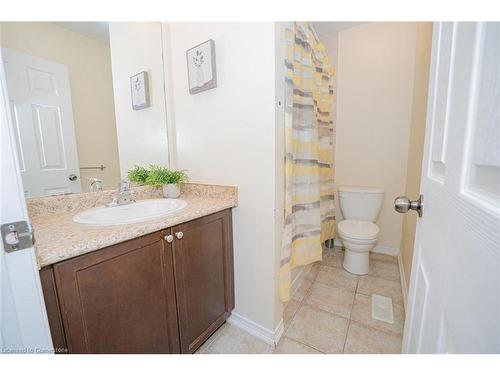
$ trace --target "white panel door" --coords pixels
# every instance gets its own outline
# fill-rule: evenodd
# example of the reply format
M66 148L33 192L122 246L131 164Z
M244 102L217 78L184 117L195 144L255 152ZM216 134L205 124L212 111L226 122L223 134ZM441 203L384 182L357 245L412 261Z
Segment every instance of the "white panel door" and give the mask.
M81 186L77 153L68 71L65 65L37 58L3 48L3 53L10 104L22 177L26 196L33 197L65 193L81 192Z
M409 353L500 353L500 92L500 23L436 23L434 27L425 147L420 190L424 196L423 217L418 221L403 346L403 351Z
M0 353L45 353L52 352L52 344L34 249L30 248L9 253L4 252L3 244L0 240ZM15 135L9 114L7 91L3 67L0 63L0 98L1 150L0 163L1 167L0 180L1 193L0 198L0 224L28 220L27 213L15 147Z

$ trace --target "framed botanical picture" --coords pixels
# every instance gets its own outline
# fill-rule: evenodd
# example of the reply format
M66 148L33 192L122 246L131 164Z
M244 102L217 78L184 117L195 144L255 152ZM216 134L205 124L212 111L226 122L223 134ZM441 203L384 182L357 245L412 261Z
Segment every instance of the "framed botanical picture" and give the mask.
M216 65L215 56L215 41L211 39L186 51L188 74L189 94L196 94L203 91L217 87Z
M133 110L140 110L146 108L150 106L149 85L148 78L148 74L145 70L135 75L130 78L131 91L132 101L132 106Z

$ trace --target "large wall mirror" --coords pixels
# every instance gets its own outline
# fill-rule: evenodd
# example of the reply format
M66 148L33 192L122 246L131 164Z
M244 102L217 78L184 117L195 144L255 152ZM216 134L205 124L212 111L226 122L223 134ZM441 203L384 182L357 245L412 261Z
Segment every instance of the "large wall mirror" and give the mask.
M22 179L26 196L30 197L81 192L115 188L133 166L154 164L168 166L168 147L165 102L161 23L55 22L1 22L0 27L0 40ZM145 83L148 99L147 105L132 106L134 83L136 88ZM134 75L142 80L133 83Z

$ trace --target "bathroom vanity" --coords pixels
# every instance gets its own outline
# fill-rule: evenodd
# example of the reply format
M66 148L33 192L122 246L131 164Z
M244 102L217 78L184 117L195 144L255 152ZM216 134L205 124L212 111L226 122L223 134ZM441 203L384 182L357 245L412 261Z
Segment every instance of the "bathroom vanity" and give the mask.
M210 195L192 194L196 187L191 186L183 197L188 204L186 208L159 221L95 228L71 222L72 214L57 214L50 218L33 219L40 238L37 250L42 285L53 343L58 352L81 353L192 353L225 322L234 307L232 232L231 207L236 206L236 198ZM47 233L58 222L67 232L66 245L57 242L52 250L46 247L50 242ZM137 237L134 232L150 232ZM123 241L121 235L131 237ZM108 242L115 243L105 247ZM99 243L93 242L99 237Z

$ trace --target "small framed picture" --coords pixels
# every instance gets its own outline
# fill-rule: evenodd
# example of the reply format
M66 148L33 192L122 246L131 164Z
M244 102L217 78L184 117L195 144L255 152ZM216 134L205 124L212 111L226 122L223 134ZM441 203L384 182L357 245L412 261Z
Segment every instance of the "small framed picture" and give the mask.
M186 51L188 74L189 94L194 94L217 87L216 65L215 56L215 41L211 39Z
M140 110L149 107L150 105L149 87L148 74L145 70L135 75L130 78L131 91L132 101L132 106L133 110Z

